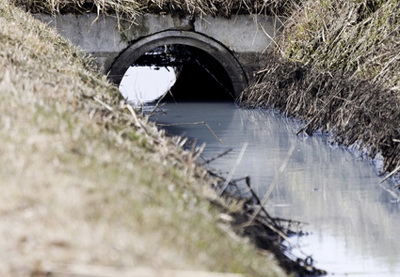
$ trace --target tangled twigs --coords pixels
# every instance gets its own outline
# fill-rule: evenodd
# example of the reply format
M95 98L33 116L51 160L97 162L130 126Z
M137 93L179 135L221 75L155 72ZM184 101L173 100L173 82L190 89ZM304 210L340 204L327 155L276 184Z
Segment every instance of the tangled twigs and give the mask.
M283 267L290 272L295 272L303 276L321 276L327 273L323 270L318 269L313 266L313 260L309 258L303 259L296 256L291 253L287 253L286 249L281 242L285 241L289 241L289 236L296 233L285 227L283 223L287 223L290 227L292 223L299 225L303 223L294 221L271 217L264 207L261 200L255 192L252 186L250 176L229 181L227 186L233 189L224 189L224 196L228 198L236 197L231 193L241 187L236 182L244 180L247 187L251 195L250 198L241 199L244 203L242 212L231 214L234 219L232 223L236 232L243 236L249 237L259 248L268 250L273 252ZM213 172L209 173L220 180L220 186L226 183L226 179ZM262 213L254 212L260 209ZM216 187L217 191L220 191L220 188ZM302 232L297 233L302 235Z

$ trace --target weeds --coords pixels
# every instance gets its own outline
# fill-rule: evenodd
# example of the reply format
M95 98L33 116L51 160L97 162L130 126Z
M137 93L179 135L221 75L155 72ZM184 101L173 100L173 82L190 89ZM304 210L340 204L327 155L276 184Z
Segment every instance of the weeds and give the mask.
M33 0L26 1L16 0L11 1L17 4L24 7L32 12L39 12L52 14L59 13L86 13L90 12L112 14L129 19L134 19L139 15L143 13L178 13L184 15L213 15L230 16L239 13L263 13L283 15L287 14L300 1L296 0L259 0L255 1L245 0L211 0L207 1L199 0L96 0L92 1L84 0L74 0L70 1L52 0L37 1Z
M395 142L400 138L400 53L400 3L395 0L384 1L376 0L341 1L322 0L305 2L302 8L293 12L286 22L284 32L277 41L279 47L267 53L270 57L265 69L260 71L258 83L242 94L241 100L244 105L270 107L279 109L289 116L295 116L308 121L303 131L311 134L314 130L322 129L332 132L338 142L347 145L356 145L373 157L381 155L384 161L383 172L391 172L400 166L400 144Z
M286 115L298 117L307 121L306 126L301 131L311 134L317 130L322 129L332 132L338 142L345 145L356 145L361 149L368 152L371 157L375 157L379 154L383 156L384 163L383 172L390 172L398 166L400 161L400 144L395 142L400 136L399 122L400 114L398 92L378 85L373 85L367 80L356 78L350 74L346 75L336 72L325 72L312 68L311 64L305 65L289 61L270 52L269 66L261 82L243 93L240 100L245 105L255 107L271 107L283 111Z
M0 112L0 187L2 191L0 198L0 234L4 239L0 246L0 276L54 276L94 274L98 275L139 274L137 269L146 269L152 276L186 274L196 276L194 272L232 272L260 277L267 272L272 276L286 276L270 255L260 256L254 246L243 239L233 241L227 234L231 227L219 221L219 210L207 199L213 199L228 207L210 188L214 181L206 171L195 164L196 153L180 149L181 140L168 138L152 124L123 102L118 90L92 68L91 61L54 31L6 1L0 1Z
M395 88L399 89L400 85L400 51L400 43L399 39L400 33L400 5L398 1L338 1L325 0L321 1L309 1L301 11L294 15L287 21L284 36L288 38L282 40L284 51L283 56L291 60L300 62L304 64L311 64L315 67L329 71L337 71L345 73L351 73L362 79L368 79L374 83L378 83L388 88Z

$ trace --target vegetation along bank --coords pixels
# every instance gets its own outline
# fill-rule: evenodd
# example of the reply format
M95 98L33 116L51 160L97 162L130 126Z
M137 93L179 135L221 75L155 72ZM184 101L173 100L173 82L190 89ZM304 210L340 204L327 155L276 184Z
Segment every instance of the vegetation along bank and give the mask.
M382 172L395 173L400 170L400 111L399 107L400 83L400 29L400 4L398 0L337 0L302 1L294 0L232 0L228 1L214 0L207 1L197 0L124 0L62 1L58 0L32 1L11 1L32 12L40 12L52 14L63 13L83 13L92 12L109 14L134 21L136 17L144 13L172 13L186 15L209 15L230 17L236 14L263 14L285 16L284 28L273 49L265 53L269 58L264 70L259 72L259 82L243 94L241 101L244 106L259 107L270 107L278 109L287 115L303 119L308 121L304 131L310 134L317 130L329 131L340 144L356 146L366 152L371 158L380 157L383 161Z
M1 220L0 231L0 276L252 276L288 276L278 263L273 254L264 247L266 224L244 229L240 223L246 223L245 202L219 198L212 188L219 182L194 163L199 151L188 152L180 148L181 140L167 137L125 104L117 89L108 83L105 77L94 72L91 60L50 29L8 1L0 1L0 141L0 216ZM256 241L262 251L240 235L253 232L252 239L263 233ZM40 5L46 1L23 1Z
M268 52L269 60L264 70L259 72L259 82L242 94L241 101L243 105L254 107L272 107L292 116L306 120L307 124L303 130L310 134L317 130L329 131L335 138L338 143L356 147L368 153L371 158L380 157L383 161L382 172L394 174L400 170L400 2L396 0L383 1L379 0L322 0L304 2L301 8L294 10L285 23L285 29L277 40L274 49Z
M256 14L260 13L274 15L287 15L302 1L298 0L209 0L205 1L201 0L73 0L69 1L57 0L45 0L41 1L29 0L10 0L15 4L23 7L31 12L36 13L62 14L67 13L88 13L92 12L97 13L113 15L134 21L136 16L146 13L156 13L158 14L169 13L185 15L202 15L223 16L227 17L239 14Z
M103 274L129 276L141 270L150 276L199 274L203 272L230 272L251 276L286 276L270 252L260 251L229 229L232 214L243 211L243 204L232 201L228 203L217 197L211 188L217 181L193 163L197 154L179 149L180 140L168 138L124 104L117 90L93 71L91 61L52 31L8 3L13 2L31 11L48 13L93 12L112 14L132 18L147 11L159 13L206 14L229 16L239 13L262 13L288 16L285 28L274 49L267 53L271 60L259 74L259 81L242 96L242 104L254 107L272 107L307 121L305 131L309 133L320 129L332 132L338 142L367 149L372 157L380 153L384 160L383 171L396 172L400 166L399 52L399 1L358 0L282 1L197 1L193 0L147 1L15 1L0 1L1 41L0 58L1 136L0 161L2 236L0 273L5 276L48 275L83 275L99 271Z

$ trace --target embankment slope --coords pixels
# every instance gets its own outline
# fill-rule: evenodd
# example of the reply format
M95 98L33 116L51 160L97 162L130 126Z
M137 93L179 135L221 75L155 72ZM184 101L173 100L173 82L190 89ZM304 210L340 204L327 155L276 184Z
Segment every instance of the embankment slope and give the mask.
M210 272L232 272L252 276L285 276L270 253L260 254L251 244L235 235L221 218L230 218L209 201L224 203L209 189L212 182L204 170L194 164L194 154L179 149L177 140L167 138L151 124L141 118L122 102L117 89L109 84L105 78L94 73L90 60L50 29L6 1L0 1L0 187L1 191L0 202L0 276L7 276L165 276L202 276L199 271L208 272L206 276L214 276Z
M265 69L259 75L260 82L244 93L241 100L244 105L256 107L271 107L283 111L286 115L304 119L308 123L303 130L310 134L317 130L329 131L340 144L356 146L369 154L373 158L380 156L383 160L382 172L397 172L400 168L400 3L396 0L383 1L376 0L347 1L343 0L305 1L300 9L293 10L285 25L285 29L276 42L276 47L268 53L270 59Z

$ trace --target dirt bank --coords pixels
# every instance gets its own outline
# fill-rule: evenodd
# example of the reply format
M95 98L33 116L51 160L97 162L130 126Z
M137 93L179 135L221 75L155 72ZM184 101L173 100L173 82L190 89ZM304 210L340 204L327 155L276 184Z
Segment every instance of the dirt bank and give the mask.
M258 276L286 276L270 252L257 250L249 241L238 236L231 230L229 213L242 210L242 205L234 201L229 205L216 195L211 187L215 180L207 175L205 170L195 165L196 152L187 152L179 148L180 140L168 138L124 104L117 89L110 85L104 76L99 76L92 71L91 61L78 51L68 42L24 12L11 6L8 1L0 1L0 127L0 215L1 221L0 276Z
M367 150L372 159L380 154L383 159L383 172L395 172L399 170L400 162L400 26L400 3L396 1L365 0L361 1L338 1L324 0L305 2L302 8L294 11L285 24L285 29L281 37L276 40L276 48L267 53L269 60L265 69L259 75L259 82L243 94L241 100L244 105L255 107L270 107L279 109L289 116L294 116L308 121L304 131L310 134L320 129L331 132L339 143L346 145L355 145L363 150Z

